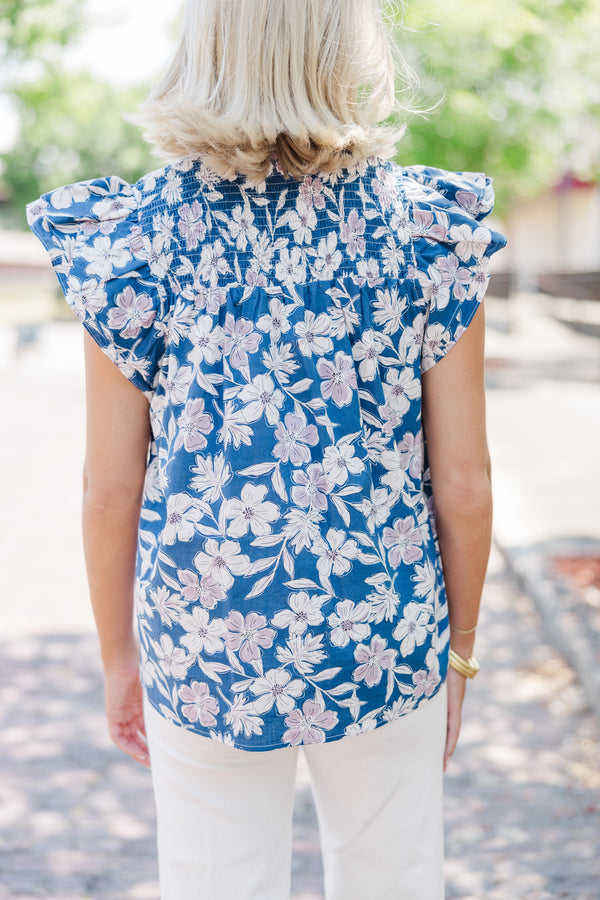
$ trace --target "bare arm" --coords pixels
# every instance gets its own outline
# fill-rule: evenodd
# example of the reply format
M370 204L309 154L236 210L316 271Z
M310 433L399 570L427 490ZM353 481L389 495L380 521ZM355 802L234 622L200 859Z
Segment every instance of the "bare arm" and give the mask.
M90 596L98 633L105 676L105 699L110 735L121 748L140 761L146 751L136 732L144 733L136 645L133 623L133 596L138 525L150 432L148 403L143 394L126 379L86 332L84 339L86 367L86 400L87 416L82 518L84 549Z
M490 460L486 436L484 382L484 312L480 307L466 332L444 358L423 375L423 425L427 442L438 534L448 600L451 631L451 647L465 659L472 654L475 633L465 635L453 629L467 630L476 625L491 543L492 507ZM458 737L465 678L451 669L448 678L449 717L446 763L454 749Z

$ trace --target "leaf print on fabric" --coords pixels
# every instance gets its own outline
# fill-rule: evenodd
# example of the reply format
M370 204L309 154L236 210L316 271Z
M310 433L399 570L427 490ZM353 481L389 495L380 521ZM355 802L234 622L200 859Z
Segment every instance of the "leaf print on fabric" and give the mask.
M140 514L134 595L140 650L140 675L150 703L176 726L251 751L340 739L379 727L415 709L438 691L447 672L448 612L421 421L421 378L463 335L475 315L489 280L489 260L504 240L481 222L494 204L489 178L416 166L406 168L374 157L339 172L285 179L275 163L262 184L250 187L243 177L223 180L199 159L187 158L150 173L132 186L113 176L62 188L29 205L27 218L46 249L68 302L99 348L147 398L152 435Z

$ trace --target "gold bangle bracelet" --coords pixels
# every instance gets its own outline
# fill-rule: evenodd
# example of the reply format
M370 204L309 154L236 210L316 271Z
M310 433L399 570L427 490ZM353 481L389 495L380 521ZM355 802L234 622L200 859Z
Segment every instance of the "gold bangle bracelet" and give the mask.
M472 678L478 673L480 666L477 660L472 655L469 659L465 659L458 655L454 650L450 649L449 652L449 665L466 678Z
M477 628L477 623L476 625L469 629L461 629L456 627L452 625L450 625L450 630L458 633L467 635L475 632Z

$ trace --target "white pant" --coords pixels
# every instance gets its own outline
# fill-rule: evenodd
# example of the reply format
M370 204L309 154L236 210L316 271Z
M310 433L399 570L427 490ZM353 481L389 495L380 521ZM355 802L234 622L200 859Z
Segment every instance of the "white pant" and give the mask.
M443 813L442 804L443 754L446 726L446 687L433 700L423 701L418 709L373 731L329 743L302 747L309 767L318 816L325 873L326 900L443 900ZM298 747L255 752L239 750L190 732L164 719L145 699L144 710L157 812L159 868L162 900L289 900L294 786Z

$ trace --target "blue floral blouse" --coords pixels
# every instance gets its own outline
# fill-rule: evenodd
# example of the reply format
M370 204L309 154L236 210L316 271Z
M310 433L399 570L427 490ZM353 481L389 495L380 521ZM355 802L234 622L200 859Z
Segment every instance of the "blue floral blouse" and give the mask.
M268 177L256 188L244 178L223 181L200 160L188 159L147 175L133 186L114 176L61 187L27 206L30 226L46 248L70 306L100 347L149 401L152 436L140 518L135 591L142 682L153 707L181 727L250 751L334 740L380 726L411 711L438 691L447 673L448 615L421 425L421 375L443 357L468 327L488 284L488 260L506 241L481 222L494 205L490 179L480 174L458 174L372 158L339 172L286 181L274 157Z

